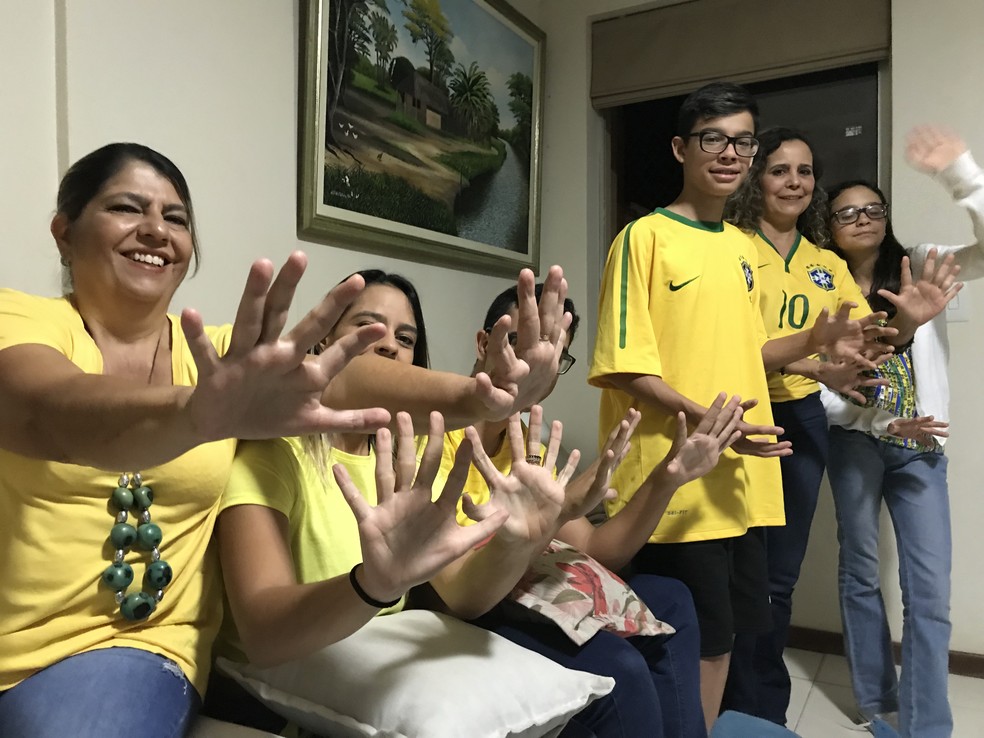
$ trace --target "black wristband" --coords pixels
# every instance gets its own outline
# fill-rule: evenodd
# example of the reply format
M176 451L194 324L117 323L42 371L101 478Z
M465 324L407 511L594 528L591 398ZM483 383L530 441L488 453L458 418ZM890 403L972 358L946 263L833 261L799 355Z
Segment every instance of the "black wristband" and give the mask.
M402 598L401 596L390 602L381 602L369 596L361 586L357 580L356 571L362 565L362 561L353 567L350 571L349 578L351 584L356 594L367 604L378 609L384 609L392 607L398 604Z

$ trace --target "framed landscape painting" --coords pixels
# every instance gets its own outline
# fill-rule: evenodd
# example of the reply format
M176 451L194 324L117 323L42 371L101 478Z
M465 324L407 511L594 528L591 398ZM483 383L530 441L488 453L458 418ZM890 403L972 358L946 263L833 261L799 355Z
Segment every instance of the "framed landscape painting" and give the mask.
M514 276L521 267L539 268L539 199L544 33L502 0L302 0L300 5L299 150L299 237L379 254L503 276Z

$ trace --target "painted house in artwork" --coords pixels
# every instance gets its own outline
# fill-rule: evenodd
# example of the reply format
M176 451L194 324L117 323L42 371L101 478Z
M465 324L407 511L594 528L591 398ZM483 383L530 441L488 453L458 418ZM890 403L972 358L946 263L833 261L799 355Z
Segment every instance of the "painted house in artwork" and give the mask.
M413 67L412 63L403 56L392 62L391 83L400 96L400 109L406 115L433 129L444 130L451 110L448 98L444 91L432 83Z

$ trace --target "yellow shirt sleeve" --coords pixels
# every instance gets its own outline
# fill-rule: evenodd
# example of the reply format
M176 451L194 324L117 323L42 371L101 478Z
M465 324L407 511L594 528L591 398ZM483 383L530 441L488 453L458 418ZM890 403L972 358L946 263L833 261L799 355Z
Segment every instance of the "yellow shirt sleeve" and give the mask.
M591 368L589 372L589 383L601 387L611 386L605 381L606 375L624 373L662 376L662 364L657 342L659 315L654 316L651 308L653 283L659 280L654 253L657 246L655 234L646 223L635 221L627 226L616 238L609 252L601 288L598 328Z

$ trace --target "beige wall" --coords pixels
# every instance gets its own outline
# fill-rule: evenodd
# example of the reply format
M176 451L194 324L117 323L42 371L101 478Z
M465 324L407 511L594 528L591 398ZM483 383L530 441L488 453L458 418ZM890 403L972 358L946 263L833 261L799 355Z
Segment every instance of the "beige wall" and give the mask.
M180 289L173 308L195 305L213 322L230 319L249 261L262 255L280 261L294 248L304 248L311 256L311 268L300 289L298 303L309 304L329 285L354 269L377 265L407 273L424 295L435 367L464 371L470 366L470 341L487 302L508 281L376 257L298 241L295 234L296 83L296 6L285 0L173 0L165 6L149 0L5 0L0 17L0 284L50 295L58 292L58 263L47 231L60 167L109 140L134 139L164 151L184 169L194 191L205 255L202 272ZM544 264L562 262L571 283L571 294L588 319L572 350L580 361L559 386L547 409L566 423L570 443L593 450L598 396L585 385L591 319L597 292L589 277L612 235L604 231L602 202L605 192L604 126L588 102L588 18L662 3L619 0L514 0L514 4L547 31L542 242ZM894 126L892 185L898 233L903 240L959 240L968 237L967 223L926 180L904 168L900 132L926 115L964 130L974 147L984 152L979 100L966 92L979 89L973 30L984 24L984 6L957 0L936 0L931 25L916 0L894 2L892 112ZM975 482L983 476L972 440L981 404L975 378L982 359L974 328L984 317L972 286L973 321L952 326L953 439L950 446L955 552L953 615L955 649L984 653L984 637L975 626L984 618L984 604L975 594L977 561L984 560L984 544L975 527L984 510ZM802 625L838 630L835 575L836 548L829 501L822 503L797 601L795 620ZM894 559L886 550L886 579L894 579Z

